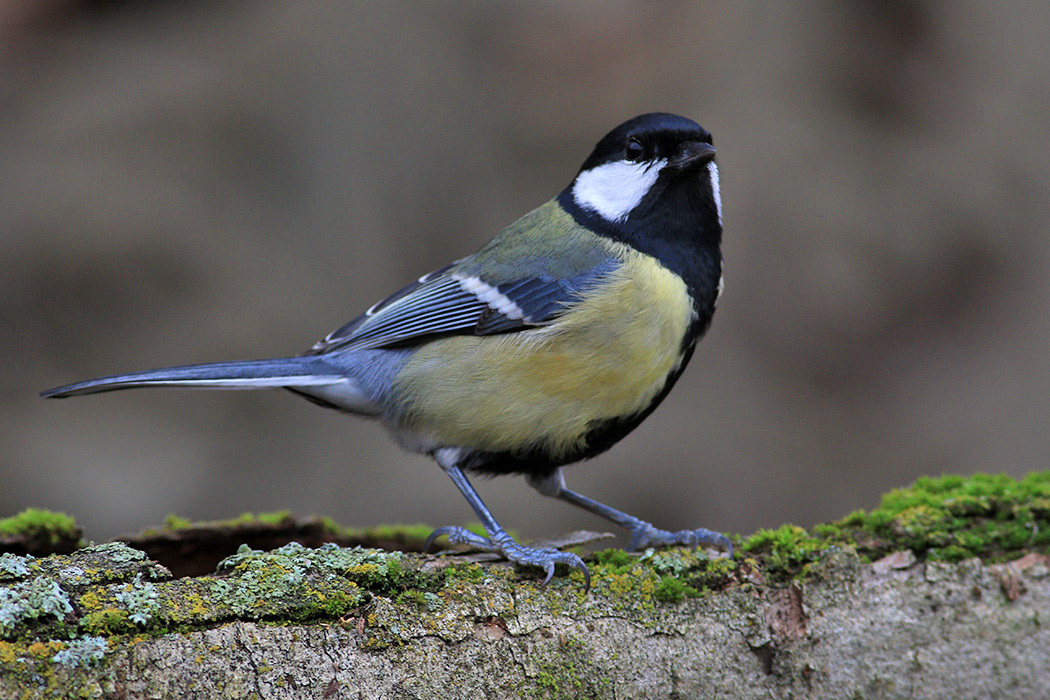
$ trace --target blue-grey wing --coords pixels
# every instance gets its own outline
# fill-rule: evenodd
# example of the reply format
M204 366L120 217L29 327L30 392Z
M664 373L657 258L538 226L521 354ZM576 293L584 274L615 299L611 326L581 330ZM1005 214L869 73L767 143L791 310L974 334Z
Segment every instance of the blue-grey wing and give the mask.
M499 283L485 280L483 276L458 271L454 264L428 274L375 305L359 317L330 334L311 349L310 354L363 349L394 347L422 342L434 337L452 334L484 335L511 332L549 323L619 265L618 261L608 258L569 278L558 278L541 273Z

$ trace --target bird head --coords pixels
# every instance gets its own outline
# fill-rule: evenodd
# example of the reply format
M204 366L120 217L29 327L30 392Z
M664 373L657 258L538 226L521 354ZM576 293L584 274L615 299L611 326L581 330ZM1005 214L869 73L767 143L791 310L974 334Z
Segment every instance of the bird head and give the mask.
M691 215L713 214L721 227L721 206L718 171L711 134L690 119L671 114L653 113L639 116L618 126L601 139L583 165L567 191L573 203L586 213L600 218L611 224L622 224L634 218L650 218L656 211L662 211L661 216L681 217Z

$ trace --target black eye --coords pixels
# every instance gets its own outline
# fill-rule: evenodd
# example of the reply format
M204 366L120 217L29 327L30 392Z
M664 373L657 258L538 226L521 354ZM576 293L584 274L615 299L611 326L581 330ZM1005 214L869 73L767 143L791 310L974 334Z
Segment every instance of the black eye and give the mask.
M637 162L643 159L644 153L644 147L636 140L632 139L627 145L625 149L625 159L632 162Z

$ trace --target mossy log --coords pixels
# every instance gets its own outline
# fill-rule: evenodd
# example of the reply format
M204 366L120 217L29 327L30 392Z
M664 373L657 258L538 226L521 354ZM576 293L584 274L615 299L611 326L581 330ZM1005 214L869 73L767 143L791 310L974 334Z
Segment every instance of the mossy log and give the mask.
M847 524L859 535L863 513L808 533L795 527L768 531L742 541L733 561L680 549L629 556L614 550L589 557L594 584L586 593L576 572L538 589L536 572L454 555L435 556L328 545L310 548L293 542L268 552L243 548L208 575L175 578L139 550L118 541L45 557L0 555L0 698L102 697L125 698L829 698L1050 698L1050 562L1041 536L1050 526L1042 477L1028 496L975 494L946 496L942 515L926 501L906 507L851 543L845 541ZM959 542L945 540L943 516L973 521L951 536L975 544L975 527L1010 533L1024 519L1031 534L1025 546L1004 548L992 538L985 556L959 557ZM925 547L916 538L916 507L929 528ZM895 547L892 531L916 546Z

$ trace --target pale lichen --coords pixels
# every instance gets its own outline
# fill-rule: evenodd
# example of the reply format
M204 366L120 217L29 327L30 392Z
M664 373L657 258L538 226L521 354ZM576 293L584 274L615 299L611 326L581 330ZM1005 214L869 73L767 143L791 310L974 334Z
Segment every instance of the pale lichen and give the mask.
M35 558L30 555L24 556L19 556L12 553L4 553L0 555L0 580L9 580L18 579L26 577L30 574L29 564Z
M143 581L141 573L138 573L133 581L123 585L123 590L115 595L116 600L126 606L129 619L144 628L160 609L157 587L148 581Z
M38 577L10 586L0 586L0 637L11 637L19 623L52 616L60 620L73 609L68 596L57 581L44 577Z
M55 663L70 667L86 668L95 664L103 658L107 650L108 645L107 640L101 637L88 636L83 638L71 641L66 644L65 648L57 652L51 659Z

